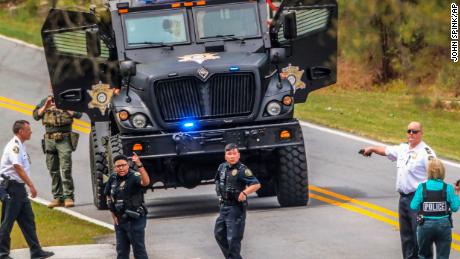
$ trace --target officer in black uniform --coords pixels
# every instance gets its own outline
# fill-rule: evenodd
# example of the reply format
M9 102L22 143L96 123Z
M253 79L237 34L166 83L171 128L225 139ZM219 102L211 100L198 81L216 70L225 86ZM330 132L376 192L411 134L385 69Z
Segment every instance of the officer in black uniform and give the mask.
M148 174L137 155L134 152L132 158L133 163L137 166L138 172L130 169L127 156L121 155L115 156L113 160L115 171L110 177L105 188L104 192L107 197L107 202L115 224L117 259L128 259L130 252L130 245L132 245L135 259L143 259L148 258L145 246L145 237L146 217L147 211L144 205L144 192L142 187L149 185L150 181Z
M214 232L216 240L220 247L225 257L229 259L235 259L242 258L240 254L241 246L241 241L243 238L245 224L247 200L248 195L258 190L261 186L256 177L252 174L251 170L239 161L240 155L238 148L236 144L231 143L226 145L225 150L225 158L226 162L222 163L218 168L215 179L216 185L216 190L220 203L220 213L216 221Z

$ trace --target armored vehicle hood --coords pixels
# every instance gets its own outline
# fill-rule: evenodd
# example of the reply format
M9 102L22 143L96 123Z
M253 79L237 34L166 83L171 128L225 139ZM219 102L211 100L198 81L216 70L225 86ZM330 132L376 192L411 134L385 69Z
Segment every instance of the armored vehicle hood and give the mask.
M258 70L267 63L268 58L265 53L230 53L202 53L182 55L163 59L152 63L142 63L137 65L137 73L132 82L136 88L142 88L147 87L149 82L176 77L194 76L203 81L208 80L213 74L220 73L245 72L254 72Z

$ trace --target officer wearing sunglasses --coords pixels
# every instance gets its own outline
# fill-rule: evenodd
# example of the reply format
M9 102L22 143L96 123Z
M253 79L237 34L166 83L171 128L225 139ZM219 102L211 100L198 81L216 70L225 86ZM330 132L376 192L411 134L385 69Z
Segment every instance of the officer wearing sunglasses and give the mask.
M428 161L436 157L435 153L426 143L422 141L423 133L423 129L421 123L415 121L410 123L407 128L407 142L399 145L391 146L373 146L364 148L359 152L364 156L370 157L373 152L386 157L392 161L396 161L397 171L396 190L400 193L399 206L399 213L400 233L402 248L403 258L418 258L418 250L416 232L417 224L416 219L417 215L416 211L411 210L410 203L419 184L423 182L427 179L427 175Z

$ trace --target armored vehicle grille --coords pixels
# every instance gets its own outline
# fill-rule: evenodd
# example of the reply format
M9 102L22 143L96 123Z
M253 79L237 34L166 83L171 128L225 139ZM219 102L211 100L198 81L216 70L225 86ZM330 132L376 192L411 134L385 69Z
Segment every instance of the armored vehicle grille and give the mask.
M247 73L234 73L230 74L215 74L204 83L195 77L186 77L156 81L154 88L155 95L158 101L160 112L165 122L172 122L185 119L194 119L217 118L242 116L249 115L253 109L255 98L256 87L253 74Z

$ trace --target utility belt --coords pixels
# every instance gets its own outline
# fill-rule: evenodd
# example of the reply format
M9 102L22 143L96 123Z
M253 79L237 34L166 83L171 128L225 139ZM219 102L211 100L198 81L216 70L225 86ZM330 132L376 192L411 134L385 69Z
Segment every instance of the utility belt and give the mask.
M0 184L0 200L3 202L12 197L14 197L18 199L28 200L28 195L25 187L25 183L21 183L6 176L2 175L3 179L4 179Z
M65 137L69 137L71 134L71 132L55 132L53 133L45 133L44 137L46 138L44 139L50 139L54 140L59 141L63 140Z
M417 215L416 220L417 224L421 226L423 225L425 221L430 220L428 221L443 220L447 219L450 223L452 229L453 227L452 211L451 213L450 209L446 217L438 218L430 218L424 217L422 213L420 211Z
M123 200L118 200L114 202L112 206L109 205L111 211L115 213L115 214L119 219L129 221L129 220L138 219L147 215L147 210L145 206L143 205L137 206L126 206Z
M221 199L220 201L220 205L223 206L244 206L248 203L244 202L241 202L237 200L227 200Z
M411 192L406 194L402 192L399 192L400 196L403 197L410 197L414 195L415 193L416 192Z
M42 138L42 147L43 153L54 154L58 153L57 152L48 150L46 146L46 140L48 139L53 140L58 142L64 140L65 138L70 139L71 151L75 151L77 147L79 139L79 134L75 132L67 131L69 132L63 132L45 133L44 138L43 140Z

